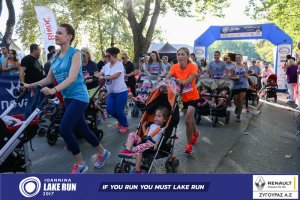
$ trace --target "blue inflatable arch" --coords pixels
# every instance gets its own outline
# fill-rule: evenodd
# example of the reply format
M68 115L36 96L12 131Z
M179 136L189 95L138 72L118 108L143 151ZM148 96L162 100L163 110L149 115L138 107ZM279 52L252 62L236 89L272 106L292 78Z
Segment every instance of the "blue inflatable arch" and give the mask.
M281 68L285 61L285 56L288 54L292 55L292 46L293 42L292 38L288 35L281 29L273 23L268 24L243 25L229 26L211 26L201 35L194 41L194 52L196 55L197 59L206 58L207 56L207 50L209 46L217 40L250 40L265 39L269 41L277 47L274 51L274 68L276 73L278 77L278 83L279 89L284 90L286 89L286 80L285 71Z

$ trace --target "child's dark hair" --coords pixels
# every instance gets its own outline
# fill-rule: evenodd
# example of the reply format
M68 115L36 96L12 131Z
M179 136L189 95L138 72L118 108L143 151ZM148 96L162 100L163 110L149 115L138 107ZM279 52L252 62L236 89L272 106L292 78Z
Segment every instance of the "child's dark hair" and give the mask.
M169 115L170 114L168 109L165 107L159 107L156 111L158 110L161 111L164 118L166 121L168 119Z

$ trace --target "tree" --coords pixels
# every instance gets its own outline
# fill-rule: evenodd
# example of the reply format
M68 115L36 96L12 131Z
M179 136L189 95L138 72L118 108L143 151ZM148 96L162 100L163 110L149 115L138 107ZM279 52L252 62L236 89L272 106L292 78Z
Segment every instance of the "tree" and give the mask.
M243 56L247 56L249 59L253 58L257 59L261 59L260 55L256 52L256 50L255 46L253 42L245 41L228 41L224 40L226 41L218 41L209 47L208 51L208 55L210 58L213 54L213 52L217 50L221 52L223 56L227 53L230 52L235 53L239 53L243 55Z
M8 19L6 23L6 28L5 33L3 39L4 44L8 47L9 47L12 41L12 35L14 30L15 22L15 12L14 7L12 1L13 0L6 0L6 3L8 11ZM0 15L1 17L2 9L2 0L0 2Z
M35 14L33 9L34 5L44 5L48 6L53 10L57 17L57 22L70 22L83 37L88 37L92 46L97 48L97 55L103 51L105 46L115 45L124 49L134 53L134 58L136 65L140 54L146 53L153 39L159 37L160 31L155 28L159 16L163 16L168 10L173 9L178 15L182 16L193 17L193 16L202 17L209 13L218 16L222 16L222 9L229 6L226 0L171 0L141 0L137 1L127 0L62 0L22 0L22 7L21 20L18 26L18 32L22 39L22 41L27 46L38 38L37 32L39 33L36 19L32 19ZM79 40L75 40L76 45Z
M255 44L255 48L257 53L260 55L261 59L267 62L268 63L273 63L274 55L273 53L274 45L267 40L258 40Z
M291 36L294 41L294 45L295 45L300 34L300 30L298 27L300 26L299 15L299 8L300 10L299 0L249 0L249 4L246 9L246 14L250 16L255 19L265 19L273 22Z

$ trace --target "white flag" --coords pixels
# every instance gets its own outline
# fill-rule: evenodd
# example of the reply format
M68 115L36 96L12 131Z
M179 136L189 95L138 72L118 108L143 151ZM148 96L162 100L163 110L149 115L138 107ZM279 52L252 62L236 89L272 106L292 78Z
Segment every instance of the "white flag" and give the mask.
M44 42L44 45L46 54L45 57L47 55L49 46L55 46L55 34L57 29L57 25L56 18L52 11L47 7L43 6L35 6L35 9L37 16L40 28Z

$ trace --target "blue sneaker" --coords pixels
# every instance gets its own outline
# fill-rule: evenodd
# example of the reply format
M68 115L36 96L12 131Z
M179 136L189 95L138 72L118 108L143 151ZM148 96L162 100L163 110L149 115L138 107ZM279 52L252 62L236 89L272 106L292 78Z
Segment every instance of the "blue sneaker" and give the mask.
M99 169L104 167L105 163L106 159L107 160L111 153L105 149L103 153L101 154L103 155L98 155L97 161L96 162L94 166Z
M88 170L88 166L84 163L81 165L75 164L73 167L72 172L71 170L71 174L80 174L84 173Z

